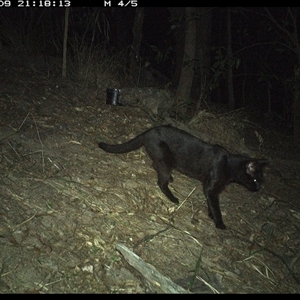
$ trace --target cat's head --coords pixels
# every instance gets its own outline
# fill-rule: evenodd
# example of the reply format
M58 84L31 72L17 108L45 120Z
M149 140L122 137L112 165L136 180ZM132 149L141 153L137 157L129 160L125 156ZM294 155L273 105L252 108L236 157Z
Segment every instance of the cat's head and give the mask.
M264 166L268 164L268 161L265 159L250 159L246 161L245 161L243 165L243 170L241 174L239 179L241 180L240 183L241 183L247 188L251 191L255 191L259 190L260 187L263 180L263 172Z

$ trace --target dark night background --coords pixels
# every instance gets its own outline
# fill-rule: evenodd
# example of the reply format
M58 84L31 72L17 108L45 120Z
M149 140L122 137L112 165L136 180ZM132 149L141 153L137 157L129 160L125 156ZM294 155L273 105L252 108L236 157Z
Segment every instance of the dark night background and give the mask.
M206 109L219 111L244 108L261 120L267 119L275 126L285 130L293 130L296 112L293 105L296 98L298 78L295 74L299 64L298 24L299 8L267 8L268 12L263 8L244 8L234 7L230 8L232 58L229 64L228 47L228 8L208 8L209 16L209 31L203 33L208 39L208 55L205 64L207 94L201 105L196 105L199 98L201 79L196 71L202 61L196 56L201 47L197 40L195 57L193 61L195 71L193 79L194 84L185 99L187 105L193 105L198 109ZM129 66L133 41L133 29L137 8L103 7L72 7L69 16L68 49L69 65L78 63L79 52L85 47L92 53L105 52L108 56L117 54L122 57L118 63L123 65L123 71L116 75L124 78L130 74ZM147 78L140 85L164 86L167 82L175 92L178 87L181 69L184 64L182 60L184 55L177 50L185 46L185 8L177 8L176 15L172 7L145 7L142 29L142 37L136 57L142 74L149 69L156 81L147 82ZM0 35L2 59L9 51L20 57L26 53L31 56L42 54L46 56L62 57L65 8L2 8L0 12ZM232 78L234 105L229 106L228 85L228 68L230 64L232 68ZM201 23L201 12L195 8L194 18ZM202 27L197 22L197 39ZM70 76L69 69L66 76Z

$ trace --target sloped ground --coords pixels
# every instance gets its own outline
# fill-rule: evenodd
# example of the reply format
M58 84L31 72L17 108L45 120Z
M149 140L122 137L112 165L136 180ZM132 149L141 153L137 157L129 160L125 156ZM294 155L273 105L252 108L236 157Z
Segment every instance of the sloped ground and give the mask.
M300 269L299 234L300 228L299 181L300 161L287 145L289 141L253 125L247 127L232 116L218 117L204 112L187 125L170 120L175 125L190 131L208 141L220 143L231 150L259 157L268 157L271 162L266 171L266 181L260 193L252 193L233 183L221 195L221 207L228 230L224 231L217 230L208 216L201 184L176 172L171 187L180 200L180 206L176 207L161 193L156 183L156 175L143 149L123 155L114 155L103 152L97 146L96 142L102 140L113 142L123 141L161 122L152 118L139 108L106 106L105 101L105 87L102 99L96 99L92 90L84 92L69 82L35 73L29 70L1 66L0 115L0 292L5 293L140 293L164 292L158 285L148 282L143 275L130 265L116 249L117 243L122 243L165 276L184 288L194 293L300 293Z

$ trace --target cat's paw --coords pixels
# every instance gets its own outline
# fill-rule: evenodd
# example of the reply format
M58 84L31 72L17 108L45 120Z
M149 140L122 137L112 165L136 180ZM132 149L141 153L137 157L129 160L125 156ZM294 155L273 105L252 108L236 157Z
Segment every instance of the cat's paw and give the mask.
M179 204L179 200L175 197L176 196L170 195L170 197L167 197L175 204Z
M178 205L179 204L179 200L175 197L173 197L170 199L173 203Z
M223 223L216 223L216 228L223 230L227 229L226 228L225 224Z

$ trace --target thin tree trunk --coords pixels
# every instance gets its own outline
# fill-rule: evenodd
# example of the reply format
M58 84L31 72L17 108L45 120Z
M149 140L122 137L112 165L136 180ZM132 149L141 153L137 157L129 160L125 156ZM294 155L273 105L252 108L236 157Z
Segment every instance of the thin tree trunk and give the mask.
M179 82L177 92L177 97L179 104L186 104L183 106L181 106L181 111L184 115L186 112L187 104L189 104L190 100L191 89L194 75L195 54L196 50L196 21L195 16L196 8L190 7L186 7L185 10L186 27L184 56L182 68Z
M293 113L294 141L295 146L299 148L300 150L300 46L298 42L297 33L296 29L296 36L294 42L296 55L297 55L298 62L298 66L295 67L294 72L295 76L294 81L294 92Z
M195 74L192 87L191 96L193 103L191 107L191 113L194 114L199 111L204 104L208 106L210 101L209 81L211 64L210 59L211 32L211 25L212 9L208 7L198 7L197 18L197 37L196 52L197 64L195 70Z
M296 68L295 69L294 89L294 93L293 112L294 138L294 142L296 146L300 148L300 101L300 68L298 67Z
M140 77L140 73L141 69L140 60L139 54L141 45L142 38L142 34L144 15L144 8L140 7L139 7L137 8L136 9L135 20L132 31L133 31L133 41L130 56L130 62L129 75L131 78L136 84L138 87Z
M294 81L294 97L293 108L294 142L295 146L300 147L300 89L300 45L298 37L297 17L298 9L300 9L296 7L293 9L289 7L287 8L288 16L290 17L292 26L291 28L283 25L278 21L274 17L268 8L264 7L268 18L274 23L281 32L283 32L290 42L291 46L295 53L298 61L298 65L294 69L295 76Z
M228 90L229 102L229 106L230 110L236 109L235 108L235 102L233 85L232 58L232 45L231 26L231 10L229 6L227 9L227 45L228 65Z
M185 8L183 7L169 7L170 14L171 16L172 24L175 28L175 36L174 34L175 42L175 66L173 80L172 79L173 86L178 87L182 66L184 54L184 47L185 35L184 24Z
M63 55L62 72L62 77L66 77L66 72L67 54L67 43L68 33L68 29L69 13L70 9L68 6L65 10L65 22L64 31L63 48Z

